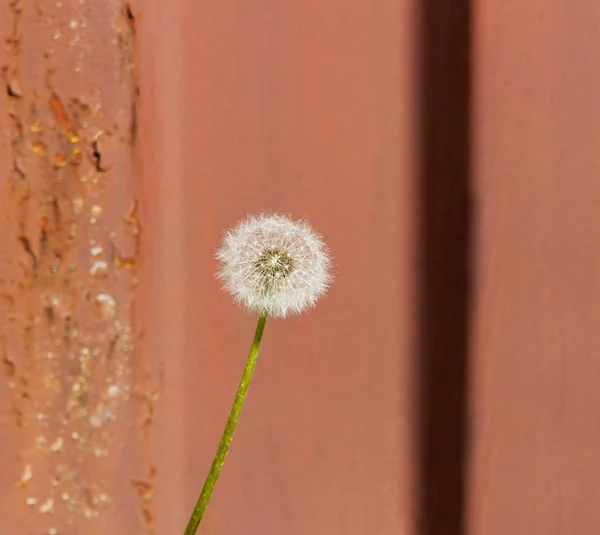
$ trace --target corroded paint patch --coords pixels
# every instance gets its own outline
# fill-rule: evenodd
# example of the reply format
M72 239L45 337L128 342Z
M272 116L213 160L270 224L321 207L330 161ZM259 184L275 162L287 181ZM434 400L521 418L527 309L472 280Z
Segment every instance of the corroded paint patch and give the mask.
M19 466L15 486L33 527L58 535L85 525L86 533L102 532L103 516L115 506L113 492L125 479L132 495L139 494L147 528L152 529L151 495L130 484L135 472L149 472L149 489L154 487L155 468L131 465L132 477L118 471L120 460L131 445L124 442L144 432L147 422L136 413L145 410L147 394L138 393L133 362L137 339L132 322L133 290L136 284L142 230L133 183L137 95L134 58L135 18L128 4L116 1L103 3L74 0L37 3L36 8L12 0L8 6L12 18L6 38L7 52L1 72L5 88L2 110L7 120L3 136L9 163L1 194L0 257L2 277L0 281L0 348L10 419L22 437L14 457Z

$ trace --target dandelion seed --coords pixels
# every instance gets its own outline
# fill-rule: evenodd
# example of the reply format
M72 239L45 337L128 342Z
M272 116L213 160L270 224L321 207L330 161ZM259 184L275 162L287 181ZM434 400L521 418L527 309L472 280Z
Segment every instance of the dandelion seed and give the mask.
M320 237L304 222L294 222L282 215L261 215L247 218L225 236L224 242L217 255L220 265L218 276L223 282L225 289L233 295L236 300L250 310L278 317L284 317L291 313L299 313L315 305L317 301L327 290L332 278L329 272L331 264L329 255Z

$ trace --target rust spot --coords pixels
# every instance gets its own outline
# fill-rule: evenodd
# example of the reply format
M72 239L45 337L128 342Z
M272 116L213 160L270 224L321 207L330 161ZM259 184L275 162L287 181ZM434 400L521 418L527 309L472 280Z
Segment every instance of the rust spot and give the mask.
M123 4L125 14L127 21L132 33L135 34L136 30L136 20L129 2L124 2L124 6Z
M136 258L131 256L127 257L122 256L119 250L113 245L113 261L115 266L120 268L129 269L135 267L136 263Z
M143 508L142 511L145 523L149 526L153 524L154 518L152 511L148 508Z
M18 99L22 98L23 95L21 90L18 85L18 81L12 80L14 81L8 81L6 85L6 91L9 98Z
M153 514L151 508L151 503L154 497L155 492L157 475L156 466L152 464L149 471L149 478L147 479L136 478L131 481L132 485L137 493L139 498L142 502L142 514L146 522L149 523L153 522Z
M2 293L1 295L0 293L0 298L5 302L10 305L14 305L15 302L14 297L7 293Z
M132 104L131 105L131 112L130 131L130 135L131 141L134 145L137 137L138 127L138 120L137 99L139 95L139 91L136 86L136 89Z
M67 164L67 157L64 153L60 152L54 155L52 160L52 164L55 169L62 168L66 166Z
M22 98L23 94L17 80L11 78L13 77L9 73L9 66L5 65L0 68L1 75L5 83L6 93L9 98L18 99Z
M25 173L21 170L19 165L15 158L15 160L13 162L13 171L18 175L20 179L24 179L26 177Z
M67 315L64 320L64 336L63 340L65 344L69 345L71 336L72 328L72 326L74 323L72 318L71 315Z
M69 117L65 108L62 102L56 93L52 92L49 105L51 110L53 113L56 120L61 127L71 143L75 143L79 141L79 137L75 126Z
M58 200L55 196L51 201L52 211L54 218L55 224L56 222L57 227L60 227L61 221L61 215Z
M43 129L41 122L39 120L35 120L30 126L29 128L30 132L35 133L41 133Z
M23 426L23 414L21 410L13 403L11 406L11 412L14 414L15 420L17 427L22 428Z
M132 227L132 232L134 237L139 237L141 234L141 226L138 212L139 208L139 202L137 199L133 201L132 206L129 212L125 218L125 222Z
M20 46L19 27L23 10L20 0L10 0L8 3L8 7L12 12L13 16L13 20L12 35L5 40L8 49L16 54L20 51Z
M44 311L45 317L47 322L52 322L55 318L54 307L53 309L52 305L48 305L44 307Z
M41 224L40 241L40 256L44 257L43 256L47 248L48 243L49 239L48 222L47 218L43 217Z
M131 482L139 497L145 501L151 499L153 493L151 483L148 481L140 479L133 479Z
M111 339L109 343L109 347L107 353L107 360L110 360L116 348L116 345L119 339L119 334L115 334L113 338Z
M92 152L92 159L95 168L97 172L102 173L106 171L102 166L101 162L103 157L99 151L98 144L98 140L93 140L91 144Z
M14 52L14 53L18 53L20 49L20 39L17 37L9 37L5 39L5 40L7 47L8 50Z
M143 431L148 432L150 429L154 420L155 408L157 402L159 398L159 391L155 389L146 394L142 395L142 400L146 406L146 413L143 418L141 426Z
M80 99L75 97L70 99L71 109L73 109L73 115L77 118L86 117L90 115L91 109L89 105Z
M9 116L11 120L12 124L16 131L16 135L13 139L13 143L15 141L19 141L23 136L23 126L21 122L18 118L14 113L9 113Z
M79 166L81 164L82 160L82 154L79 148L74 148L72 152L71 159L71 165L75 166Z
M5 356L3 358L3 364L6 375L10 378L14 378L16 371L16 365L9 357Z
M16 54L20 52L20 38L16 36L14 37L7 37L5 40L7 47L8 50L11 51Z
M10 0L8 3L9 8L10 8L14 15L20 15L22 12L21 0Z
M33 143L31 146L32 151L36 154L41 157L45 155L46 149L46 144L41 141L40 141Z
M19 236L18 239L27 254L31 257L34 271L36 270L38 265L38 261L37 257L32 248L29 239L25 236Z

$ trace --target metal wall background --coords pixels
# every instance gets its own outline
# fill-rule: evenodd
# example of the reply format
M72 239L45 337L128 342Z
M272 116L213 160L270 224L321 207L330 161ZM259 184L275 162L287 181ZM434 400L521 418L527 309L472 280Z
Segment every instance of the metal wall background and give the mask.
M453 534L596 534L598 526L600 428L598 423L600 276L599 222L600 186L599 15L595 2L440 2L373 1L242 2L42 0L1 3L0 32L5 39L0 154L0 349L5 379L0 383L0 509L5 533L182 533L220 435L252 336L254 319L237 310L214 279L214 254L223 230L251 211L283 211L309 219L334 251L336 283L321 304L307 316L268 322L260 362L238 431L201 533Z
M600 110L596 98L600 85L600 53L596 44L600 27L598 6L593 2L543 2L509 3L487 1L478 3L474 47L475 64L474 179L478 206L476 284L478 294L474 309L471 394L472 428L470 511L473 533L595 533L600 525L600 516L593 504L600 498L600 482L595 474L599 463L598 384L600 376L598 316L600 304L600 262L598 206L600 201Z

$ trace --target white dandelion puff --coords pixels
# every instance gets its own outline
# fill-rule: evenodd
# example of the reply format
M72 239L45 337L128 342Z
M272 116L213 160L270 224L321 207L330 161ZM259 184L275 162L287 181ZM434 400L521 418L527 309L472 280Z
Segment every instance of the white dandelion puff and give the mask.
M304 221L295 222L282 215L261 215L248 217L226 234L223 244L217 254L220 265L218 276L223 282L224 287L235 299L249 310L278 317L284 317L291 313L299 313L315 305L317 301L326 291L332 279L330 272L331 260L324 243Z
M282 215L261 215L247 218L226 234L223 244L217 254L220 263L218 275L234 298L251 311L259 312L254 338L227 423L210 469L185 531L184 535L195 535L202 519L229 449L256 364L263 334L268 315L283 317L291 313L298 313L315 305L317 301L326 291L333 278L330 274L331 260L323 242L304 221L294 222Z

